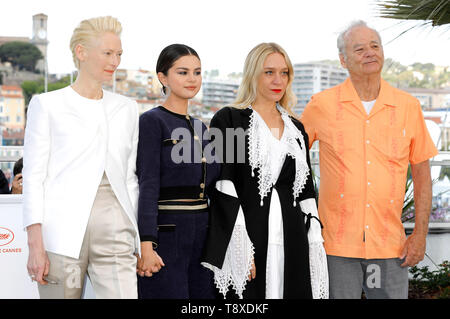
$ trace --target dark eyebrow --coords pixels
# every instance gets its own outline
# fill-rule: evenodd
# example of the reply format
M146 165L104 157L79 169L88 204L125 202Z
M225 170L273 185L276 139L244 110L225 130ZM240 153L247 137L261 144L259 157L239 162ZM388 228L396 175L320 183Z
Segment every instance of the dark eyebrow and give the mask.
M182 67L178 67L177 69L176 67L176 70L180 70L189 71L189 68ZM200 67L196 68L193 70L198 70L202 68Z

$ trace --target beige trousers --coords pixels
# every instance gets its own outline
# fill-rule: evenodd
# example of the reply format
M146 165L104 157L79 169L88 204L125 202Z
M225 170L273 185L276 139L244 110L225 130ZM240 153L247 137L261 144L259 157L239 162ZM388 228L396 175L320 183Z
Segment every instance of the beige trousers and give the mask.
M80 298L82 294L85 276L88 275L94 289L96 298L102 299L111 298L118 298L137 299L136 258L134 254L135 250L135 237L136 233L132 224L114 194L105 175L104 175L93 205L82 246L79 259L72 258L48 252L50 266L48 278L49 285L38 285L39 293L42 299Z

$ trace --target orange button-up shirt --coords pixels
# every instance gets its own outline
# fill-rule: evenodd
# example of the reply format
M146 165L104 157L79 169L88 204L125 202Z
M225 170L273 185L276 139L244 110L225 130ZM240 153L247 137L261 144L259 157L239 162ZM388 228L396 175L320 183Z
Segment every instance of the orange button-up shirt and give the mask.
M382 79L380 93L370 113L367 114L349 77L344 83L314 95L302 114L301 120L308 134L310 148L315 140L319 141L320 180L319 203L319 215L324 227L323 231L324 243L327 254L336 256L371 259L380 258L395 258L400 256L406 237L401 220L401 216L404 199L408 162L415 164L425 161L437 154L437 150L432 141L425 124L419 101L407 93L392 87Z

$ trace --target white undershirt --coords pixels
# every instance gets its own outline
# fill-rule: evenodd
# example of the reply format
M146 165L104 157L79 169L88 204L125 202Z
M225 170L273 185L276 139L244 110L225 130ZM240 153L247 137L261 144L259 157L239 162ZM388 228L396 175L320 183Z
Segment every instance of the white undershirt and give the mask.
M365 109L367 114L370 114L371 110L373 107L376 101L377 100L373 100L371 101L361 101Z

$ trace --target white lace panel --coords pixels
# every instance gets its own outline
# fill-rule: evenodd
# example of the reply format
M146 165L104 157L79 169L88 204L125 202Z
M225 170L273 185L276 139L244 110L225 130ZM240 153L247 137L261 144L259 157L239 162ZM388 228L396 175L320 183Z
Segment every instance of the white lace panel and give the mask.
M239 225L235 225L225 256L223 265L221 269L207 263L202 263L202 265L214 272L214 279L216 286L223 295L225 296L229 289L230 284L231 285L241 300L242 298L251 268L253 257L254 259L254 248L246 232L245 226Z
M225 256L222 268L220 270L219 268L207 263L202 263L203 266L213 271L214 273L214 279L216 286L223 295L225 296L229 289L230 284L231 285L241 300L242 298L251 268L254 257L254 247L246 231L245 220L242 209L240 206L237 218ZM236 192L233 183L227 180L216 182L216 188L220 191L236 198Z
M310 243L309 246L310 272L312 293L313 299L329 299L329 280L328 275L327 260L325 250L322 243L317 242L315 243Z
M326 253L323 244L323 240L320 223L316 219L312 218L310 222L310 227L308 233L309 249L310 269L312 293L314 299L329 299L329 282ZM318 219L318 213L315 199L311 198L300 202L300 207L305 214L310 214Z

